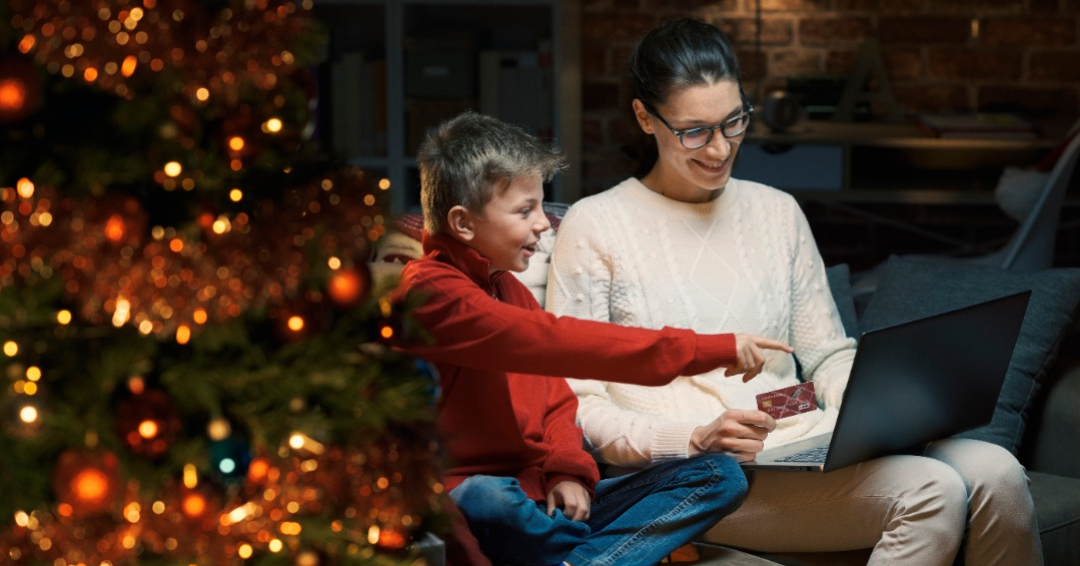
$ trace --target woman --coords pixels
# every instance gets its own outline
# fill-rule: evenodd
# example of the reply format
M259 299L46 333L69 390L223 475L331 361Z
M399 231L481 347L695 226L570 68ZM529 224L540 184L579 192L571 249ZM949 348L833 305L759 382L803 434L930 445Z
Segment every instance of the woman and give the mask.
M727 39L713 26L687 19L666 22L645 36L630 56L629 70L634 118L648 144L637 174L609 190L574 204L560 226L548 284L547 308L558 314L653 328L666 325L706 332L744 332L791 343L806 379L814 383L821 409L778 421L755 409L755 395L799 382L793 358L780 352L765 352L764 370L751 382L726 378L719 372L683 377L660 389L570 380L580 402L578 417L588 443L603 460L619 466L637 467L708 452L726 452L747 461L761 450L832 429L854 355L854 341L845 336L808 223L795 201L787 194L760 184L731 178L731 169L753 111L740 88L738 63ZM825 474L749 471L750 490L745 504L706 533L707 541L765 552L832 551L873 548L871 564L950 565L961 550L968 564L1041 564L1041 547L1024 470L1010 453L994 445L972 440L948 439L932 443L922 456L889 456Z

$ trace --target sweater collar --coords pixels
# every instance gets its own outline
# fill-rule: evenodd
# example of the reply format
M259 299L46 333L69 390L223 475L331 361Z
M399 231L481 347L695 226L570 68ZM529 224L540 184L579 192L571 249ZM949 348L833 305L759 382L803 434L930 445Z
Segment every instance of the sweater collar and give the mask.
M495 282L505 271L497 271L489 275L491 262L474 249L454 238L445 234L429 235L425 232L422 237L422 247L425 256L457 267L479 286L489 289L493 287Z

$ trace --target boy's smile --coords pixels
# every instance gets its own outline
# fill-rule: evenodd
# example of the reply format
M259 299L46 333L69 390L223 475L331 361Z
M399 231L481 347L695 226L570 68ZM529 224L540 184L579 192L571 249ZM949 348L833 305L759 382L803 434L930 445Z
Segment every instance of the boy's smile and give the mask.
M528 267L530 258L535 254L540 235L550 227L550 222L542 210L543 192L542 177L538 176L518 177L506 185L496 187L492 198L483 208L480 214L472 215L473 227L471 238L466 243L491 262L490 272L506 270L523 273Z

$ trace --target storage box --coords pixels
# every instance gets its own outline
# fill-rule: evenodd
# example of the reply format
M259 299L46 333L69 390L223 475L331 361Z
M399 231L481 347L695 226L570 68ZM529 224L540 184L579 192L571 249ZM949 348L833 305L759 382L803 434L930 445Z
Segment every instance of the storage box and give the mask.
M476 93L476 55L471 40L459 38L421 38L411 37L406 39L405 48L405 93L407 97L461 99L474 97Z

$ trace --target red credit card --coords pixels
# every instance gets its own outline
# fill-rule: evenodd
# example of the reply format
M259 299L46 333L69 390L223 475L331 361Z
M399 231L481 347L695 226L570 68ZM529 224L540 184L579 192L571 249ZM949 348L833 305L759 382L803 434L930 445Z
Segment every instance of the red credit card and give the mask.
M776 419L780 419L811 411L817 408L814 385L811 381L756 395L758 409L771 415Z

